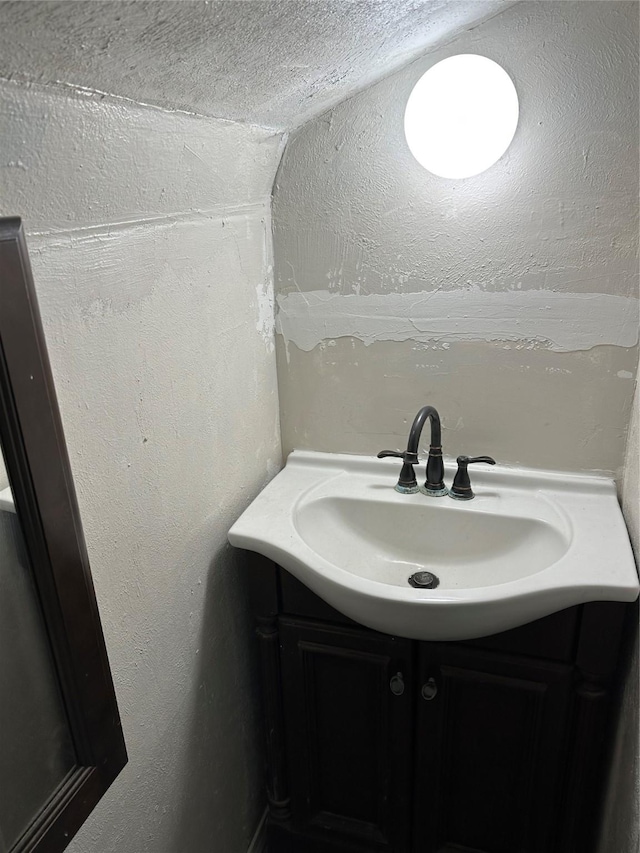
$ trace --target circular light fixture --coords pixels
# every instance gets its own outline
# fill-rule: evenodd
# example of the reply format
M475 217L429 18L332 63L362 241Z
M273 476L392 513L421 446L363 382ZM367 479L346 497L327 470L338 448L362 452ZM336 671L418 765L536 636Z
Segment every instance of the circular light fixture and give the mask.
M427 170L440 177L459 179L479 174L498 161L511 143L517 127L519 111L517 92L509 75L500 65L484 56L472 54L460 54L441 61L430 68L418 81L411 93L405 111L404 128L408 146L416 160Z

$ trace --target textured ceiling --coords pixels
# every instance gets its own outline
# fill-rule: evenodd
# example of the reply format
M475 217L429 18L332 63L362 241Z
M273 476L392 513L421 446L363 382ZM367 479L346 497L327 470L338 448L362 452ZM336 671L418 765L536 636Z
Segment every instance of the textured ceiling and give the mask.
M328 108L419 55L512 4L512 0L210 0L135 0L126 2L85 0L0 2L0 77L84 87L171 109L179 109L281 129L293 127Z

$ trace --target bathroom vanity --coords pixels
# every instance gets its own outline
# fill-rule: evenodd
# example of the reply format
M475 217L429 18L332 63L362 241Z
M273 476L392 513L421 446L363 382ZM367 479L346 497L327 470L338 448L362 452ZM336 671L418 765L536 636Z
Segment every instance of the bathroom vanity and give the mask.
M616 678L628 605L620 602L596 602L571 607L507 632L460 642L415 641L367 629L337 612L285 570L263 556L250 553L250 585L260 647L267 755L269 853L455 853L587 853L594 850L615 706Z
M411 479L415 446L386 460L295 450L284 468L254 500L229 531L229 542L248 551L254 611L260 643L268 762L269 853L595 853L621 662L625 657L625 622L639 591L637 574L613 481L607 478L497 466L473 471L473 493L468 500L452 500L445 483L469 484L450 461L428 472L425 495Z

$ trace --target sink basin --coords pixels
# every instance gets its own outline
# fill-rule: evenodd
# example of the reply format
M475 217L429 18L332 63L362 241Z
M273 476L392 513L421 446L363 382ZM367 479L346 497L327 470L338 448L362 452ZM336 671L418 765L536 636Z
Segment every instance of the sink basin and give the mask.
M428 570L438 577L440 590L488 586L504 583L541 571L559 559L569 546L568 537L547 522L539 519L477 512L454 505L453 501L426 506L415 501L408 505L372 498L368 496L363 498L330 496L309 500L296 507L294 523L301 537L312 550L329 562L361 577L405 588L412 572Z
M474 471L475 500L469 502L397 493L393 488L398 476L398 460L295 451L285 467L248 508L228 532L231 544L264 554L285 568L341 613L366 626L389 634L424 640L460 640L489 635L521 625L573 605L596 600L633 601L638 595L638 580L630 545L611 479L507 468ZM416 589L408 583L410 575L426 570L436 576L439 584L433 589ZM455 468L447 464L447 479L450 483Z

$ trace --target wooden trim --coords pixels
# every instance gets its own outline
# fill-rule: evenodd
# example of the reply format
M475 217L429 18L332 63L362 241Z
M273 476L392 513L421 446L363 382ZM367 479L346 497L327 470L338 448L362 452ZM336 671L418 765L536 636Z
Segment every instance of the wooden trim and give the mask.
M267 757L267 796L270 814L273 820L287 820L290 816L290 797L289 792L281 689L280 638L277 619L268 617L258 620L256 631L259 643L261 662L261 679L263 703L265 742Z
M10 853L56 853L63 850L127 761L126 750L91 575L76 497L21 220L0 218L0 434L7 469L54 656L77 758L75 767L18 842Z

